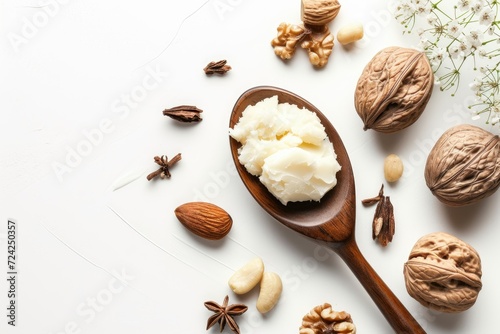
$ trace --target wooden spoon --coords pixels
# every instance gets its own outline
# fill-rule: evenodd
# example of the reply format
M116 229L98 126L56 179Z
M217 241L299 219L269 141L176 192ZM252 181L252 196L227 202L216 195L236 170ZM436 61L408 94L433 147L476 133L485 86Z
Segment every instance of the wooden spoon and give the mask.
M243 182L258 203L274 218L288 227L308 237L325 242L330 247L341 257L364 287L376 304L396 333L426 333L369 264L361 253L355 240L355 192L354 177L350 161L347 152L339 135L327 118L313 105L299 96L285 90L274 87L262 86L253 88L242 94L235 104L230 119L230 129L236 124L247 106L254 105L263 99L277 95L280 103L288 102L316 113L324 126L327 134L334 147L338 161L342 168L337 174L338 184L324 196L320 202L294 202L284 205L276 199L256 177L248 173L243 165L239 163L237 150L240 145L236 140L230 138L230 145L232 156L238 172Z

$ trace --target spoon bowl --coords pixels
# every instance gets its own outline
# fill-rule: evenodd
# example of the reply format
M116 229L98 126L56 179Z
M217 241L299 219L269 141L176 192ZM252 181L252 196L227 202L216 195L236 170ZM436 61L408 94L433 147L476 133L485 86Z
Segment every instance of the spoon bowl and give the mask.
M300 108L305 108L316 113L322 123L337 154L337 159L342 168L337 174L337 179L341 181L318 202L311 201L303 202L290 202L285 206L269 192L267 188L260 182L258 178L248 173L243 165L238 162L238 151L239 143L232 139L230 144L232 155L238 172L248 190L262 207L277 220L300 233L319 240L338 242L344 241L352 235L354 227L350 224L354 224L355 204L354 179L350 161L342 140L335 129L325 116L314 106L299 96L278 88L270 87L256 87L245 92L238 100L234 106L230 121L231 129L236 124L247 106L252 105L268 97L277 95L280 103L286 102L296 105ZM335 225L334 233L329 229ZM352 217L345 217L344 214L353 215Z
M241 145L235 140L230 138L230 146L232 157L239 175L247 189L262 208L278 221L290 228L306 236L323 242L337 253L349 267L374 301L390 324L397 333L426 333L368 263L361 253L355 241L355 192L354 175L348 154L338 133L325 115L308 101L297 95L281 88L266 86L258 86L250 89L243 93L234 105L230 118L230 128L234 127L239 120L247 106L254 105L267 97L277 96L279 103L287 103L294 104L301 108L305 108L317 114L335 150L341 169L337 174L337 185L332 189L318 202L292 202L284 205L270 193L257 177L250 174L238 160L238 149Z

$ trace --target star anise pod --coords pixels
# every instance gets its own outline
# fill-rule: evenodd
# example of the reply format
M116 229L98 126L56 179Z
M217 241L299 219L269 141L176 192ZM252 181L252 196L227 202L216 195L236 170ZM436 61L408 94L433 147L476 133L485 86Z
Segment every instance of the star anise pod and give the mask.
M207 322L207 330L213 326L217 323L219 323L221 333L224 328L226 323L228 324L230 329L235 333L240 334L240 330L238 325L233 317L240 315L247 311L248 307L243 304L233 304L228 306L229 297L227 295L224 299L222 306L213 301L208 301L204 303L205 307L209 310L216 313L210 317Z

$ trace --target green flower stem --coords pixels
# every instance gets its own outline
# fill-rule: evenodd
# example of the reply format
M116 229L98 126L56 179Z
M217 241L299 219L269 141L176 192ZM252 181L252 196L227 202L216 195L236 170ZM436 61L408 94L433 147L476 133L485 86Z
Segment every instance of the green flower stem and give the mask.
M442 14L450 20L453 20L453 18L451 17L446 13L439 8L439 4L444 0L441 0L435 3L432 3L431 1L432 7L432 8L436 10L437 11Z

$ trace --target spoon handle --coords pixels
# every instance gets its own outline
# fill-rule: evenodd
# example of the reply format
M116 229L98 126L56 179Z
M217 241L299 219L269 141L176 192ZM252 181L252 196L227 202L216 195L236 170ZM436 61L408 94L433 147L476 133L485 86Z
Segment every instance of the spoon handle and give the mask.
M424 330L374 270L361 253L354 239L352 239L344 243L331 245L331 248L342 258L363 286L394 330L397 334L426 334Z

